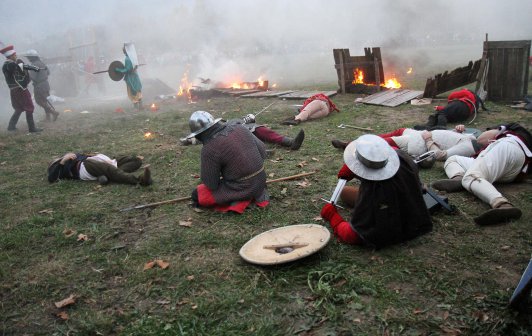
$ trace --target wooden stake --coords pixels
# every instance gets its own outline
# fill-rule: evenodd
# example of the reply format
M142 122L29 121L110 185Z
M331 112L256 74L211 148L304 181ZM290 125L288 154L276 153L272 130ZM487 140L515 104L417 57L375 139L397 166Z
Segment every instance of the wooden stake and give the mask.
M119 210L122 212L138 209L141 209L155 207L160 205L176 203L179 202L189 200L191 199L191 196L185 196L187 197L182 197L163 201L146 204L134 206L126 208ZM272 180L267 180L266 183L270 183L283 181L295 179L301 177L307 176L316 173L314 170L313 172L303 173L285 177Z

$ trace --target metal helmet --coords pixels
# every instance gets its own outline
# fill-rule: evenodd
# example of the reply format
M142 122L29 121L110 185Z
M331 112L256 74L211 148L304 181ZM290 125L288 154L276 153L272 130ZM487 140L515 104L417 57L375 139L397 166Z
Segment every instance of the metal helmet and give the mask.
M191 132L186 138L192 138L200 134L208 129L221 120L223 119L221 118L214 119L212 115L205 111L195 111L191 116L189 120L189 125Z
M29 49L31 50L26 51L23 56L30 57L39 57L39 56L38 52L34 49Z

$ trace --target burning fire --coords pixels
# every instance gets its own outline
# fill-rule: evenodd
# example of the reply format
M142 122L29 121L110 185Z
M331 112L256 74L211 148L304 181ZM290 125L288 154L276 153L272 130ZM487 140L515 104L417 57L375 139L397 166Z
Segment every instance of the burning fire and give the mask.
M363 71L357 68L353 71L354 78L352 82L352 84L364 84L364 75Z
M353 70L353 74L354 78L352 82L352 84L356 84L375 85L373 84L368 84L364 82L364 75L363 71L357 68ZM394 76L393 78L387 79L384 84L380 85L387 88L399 88L402 86Z
M149 132L145 132L144 135L144 139L148 140L153 138L154 134L153 136L153 133Z
M257 80L256 82L249 82L231 81L232 84L229 87L233 89L267 89L268 85L268 81L264 79L263 79L261 75Z
M386 80L385 84L381 85L387 88L401 88L401 84L399 83L395 77L387 80Z
M409 67L406 73L409 74L411 74L413 72L413 68L411 67Z
M150 106L150 110L153 112L157 112L155 111L159 110L159 107L154 103L153 102Z
M183 75L181 79L181 84L179 87L177 94L178 97L186 96L189 102L192 102L192 97L190 91L192 89L192 85L189 81L188 78L188 74L189 70L187 69Z

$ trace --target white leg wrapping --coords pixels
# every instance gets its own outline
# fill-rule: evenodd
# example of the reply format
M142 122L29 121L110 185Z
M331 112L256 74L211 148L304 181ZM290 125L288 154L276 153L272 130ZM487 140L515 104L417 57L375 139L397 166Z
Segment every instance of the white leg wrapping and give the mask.
M473 163L467 170L462 181L462 185L469 191L491 206L497 206L508 200L494 187L492 183L497 182L510 182L514 180L519 173L524 163L525 156L519 145L512 141L502 139L493 143L476 158Z

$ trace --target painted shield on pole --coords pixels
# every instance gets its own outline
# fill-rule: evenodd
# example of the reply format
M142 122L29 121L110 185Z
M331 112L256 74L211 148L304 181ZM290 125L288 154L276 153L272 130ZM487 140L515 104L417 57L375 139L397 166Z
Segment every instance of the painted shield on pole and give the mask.
M312 224L301 224L282 227L270 230L256 236L243 245L239 252L240 256L248 262L260 265L274 265L294 261L308 256L322 249L330 240L330 232L323 226Z
M114 61L110 64L108 69L108 73L110 77L113 81L120 81L124 78L125 74L117 71L114 69L119 68L124 68L124 64L120 61L116 60L117 61Z

